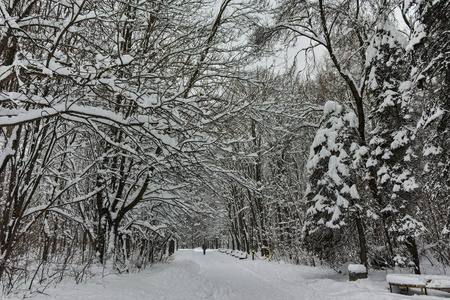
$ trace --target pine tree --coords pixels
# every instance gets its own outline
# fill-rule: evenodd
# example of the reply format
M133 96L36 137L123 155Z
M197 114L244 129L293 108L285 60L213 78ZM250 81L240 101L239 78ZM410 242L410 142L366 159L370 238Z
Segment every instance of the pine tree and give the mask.
M370 55L367 60L371 65L369 82L370 92L373 98L371 117L375 125L371 133L370 148L370 157L367 163L371 175L376 177L379 195L381 199L375 206L377 215L381 216L390 234L397 240L391 241L388 236L390 251L400 251L399 249L393 250L390 243L404 245L411 254L415 267L416 273L420 273L419 258L416 240L425 230L424 226L420 220L419 198L415 192L419 186L416 177L417 170L414 166L417 156L414 152L414 148L416 136L414 121L415 113L410 93L414 83L408 80L412 69L408 61L410 57L406 50L408 43L407 37L396 28L394 24L388 19L380 27L368 51Z
M359 145L358 122L355 113L347 110L337 103L329 101L324 105L324 124L317 132L311 147L308 163L308 169L310 173L309 185L305 195L307 202L307 218L304 231L307 240L317 252L323 252L330 260L343 250L338 246L342 235L353 235L352 231L355 224L358 231L361 263L367 264L364 240L360 240L364 235L362 224L362 219L365 209L358 191L358 170L361 166L362 158L367 152L366 147ZM318 245L323 249L317 249Z
M427 240L440 262L449 265L450 259L450 123L450 2L443 0L437 1L418 1L416 26L413 28L416 39L415 49L417 58L415 63L417 84L416 101L422 105L423 109L422 117L417 124L418 134L423 142L422 158L423 162L423 189L426 202L423 207L426 212L426 221L430 230Z

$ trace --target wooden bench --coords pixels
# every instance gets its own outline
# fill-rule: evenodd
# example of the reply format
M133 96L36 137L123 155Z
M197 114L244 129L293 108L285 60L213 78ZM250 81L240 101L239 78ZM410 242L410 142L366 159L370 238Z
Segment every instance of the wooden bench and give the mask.
M436 290L449 291L450 289L450 276L436 275L423 275L427 280L427 286L426 284L427 289L432 289Z
M421 295L427 295L427 289L444 290L450 290L450 276L434 275L424 275L402 274L389 274L385 277L390 287L390 291L392 294L392 287L395 286L401 288L406 288L407 294L409 288L417 288L421 290Z

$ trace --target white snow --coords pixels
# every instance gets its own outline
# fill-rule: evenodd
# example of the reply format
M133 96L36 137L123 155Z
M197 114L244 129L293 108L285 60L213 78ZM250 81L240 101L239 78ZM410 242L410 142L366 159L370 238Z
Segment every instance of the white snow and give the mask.
M423 277L418 276L411 274L388 274L386 277L386 281L389 282L399 284L422 285L426 285L426 279Z
M324 116L326 116L330 114L337 114L341 113L343 107L336 102L332 101L327 101L324 106L323 113L324 111Z
M425 278L430 281L427 283L427 287L432 288L446 288L450 287L450 276L432 275L425 275Z
M352 187L350 189L350 194L353 199L360 199L360 198L356 185L352 185Z
M134 60L134 59L135 58L130 55L126 54L127 55L123 55L119 58L115 60L115 63L118 65L126 65L130 63Z
M425 28L423 24L417 24L415 29L414 32L413 36L409 42L405 49L408 51L413 51L415 45L419 44L426 35Z
M366 267L364 265L360 264L349 264L348 267L348 271L352 273L366 273L367 271Z
M336 205L340 207L348 208L349 203L347 199L338 194L337 196Z
M429 288L446 288L450 287L450 276L436 275L426 275L404 274L388 274L386 277L386 281L388 282L407 285L423 285Z
M63 283L55 287L49 287L41 293L35 293L31 299L40 300L46 299L75 300L79 299L114 300L164 299L168 300L201 299L244 299L248 300L291 299L316 300L325 299L345 300L370 299L390 300L399 299L410 299L410 296L389 292L385 271L369 272L369 278L352 282L348 282L348 275L338 274L330 269L299 266L261 260L237 259L230 255L209 249L204 256L201 249L195 250L179 250L168 263L160 263L140 273L118 275L114 274L89 279L87 283L77 284L70 282ZM419 296L429 300L450 298L448 293L430 290L428 296ZM1 299L21 299L26 295L18 293Z
M358 118L354 112L352 111L349 112L344 115L343 120L348 122L350 127L354 128L358 128Z
M424 147L423 154L424 156L437 155L443 152L443 149L440 147L436 147L432 145L429 145Z

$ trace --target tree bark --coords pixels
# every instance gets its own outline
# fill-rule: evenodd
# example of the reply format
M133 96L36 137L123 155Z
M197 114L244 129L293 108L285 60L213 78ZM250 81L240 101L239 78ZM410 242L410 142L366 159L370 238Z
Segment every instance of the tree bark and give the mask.
M366 242L365 236L363 223L360 217L358 215L356 218L356 224L358 232L358 236L360 249L360 261L364 266L368 267L367 253Z
M416 242L414 238L410 236L407 238L406 245L409 251L412 256L414 264L415 264L414 269L415 274L421 274L420 265L420 261L418 249Z

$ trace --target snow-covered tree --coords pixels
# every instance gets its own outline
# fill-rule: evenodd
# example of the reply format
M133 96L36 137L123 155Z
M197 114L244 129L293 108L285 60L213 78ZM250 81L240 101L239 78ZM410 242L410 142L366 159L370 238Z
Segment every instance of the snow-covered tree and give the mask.
M367 264L367 258L363 224L362 220L366 208L360 197L359 189L361 184L359 180L363 157L367 152L367 148L360 145L358 130L358 120L355 113L334 102L330 101L324 105L324 123L317 132L311 147L310 155L308 161L308 168L310 175L308 187L305 195L307 208L306 221L304 231L307 241L313 249L326 257L339 257L338 253L343 250L338 245L342 235L358 236L360 250L359 257L362 263ZM356 224L357 233L353 232Z
M448 42L450 25L450 4L446 1L416 1L411 4L410 10L416 11L416 21L412 26L415 41L413 50L415 55L414 66L416 70L414 78L417 85L414 95L415 100L423 108L421 117L417 124L419 138L423 141L421 154L423 170L422 183L424 195L422 208L424 212L424 222L429 230L425 238L429 247L440 262L449 265L450 261L449 239L450 219L448 208L450 204L450 172L450 116L449 112L450 106L450 67L450 47Z
M378 193L373 206L375 208L374 215L380 216L383 221L383 226L387 226L386 230L388 249L392 257L394 244L406 245L416 267L416 272L420 274L419 257L416 240L426 229L420 220L420 207L418 203L420 196L417 192L419 186L416 178L417 170L417 157L415 144L416 134L414 120L417 116L411 95L411 90L415 84L410 80L410 75L413 70L412 66L407 63L411 58L406 49L410 44L406 35L399 30L393 22L387 19L384 24L380 24L378 31L368 51L368 62L371 66L369 83L370 93L373 97L371 118L374 123L374 127L369 144L371 148L370 157L367 163L371 176L375 176L376 180ZM396 240L392 241L387 232Z
M222 96L227 82L241 77L240 69L247 55L243 44L230 44L229 39L240 32L234 24L249 24L251 12L248 5L231 4L224 0L218 12L213 9L215 1L107 1L99 2L70 0L61 2L47 1L14 1L0 5L1 17L0 55L1 63L0 87L1 105L0 123L2 127L0 174L2 187L1 226L0 279L6 270L13 271L11 255L22 255L19 244L37 245L36 240L26 239L28 228L48 228L42 232L46 241L65 228L77 228L89 238L90 249L102 263L107 257L119 267L126 266L131 243L135 237L143 247L141 252L150 253L146 247L162 249L161 243L169 237L182 213L199 213L196 205L182 200L190 185L199 185L200 173L207 166L202 157L216 136L214 125L220 117L233 111L235 102ZM66 225L60 217L70 221Z
M366 105L368 101L366 93L366 88L368 75L366 61L366 51L375 32L375 28L379 21L383 19L385 12L391 11L397 3L396 1L384 1L376 4L358 0L337 2L333 1L321 0L317 1L303 1L299 2L287 1L282 1L274 13L276 20L275 25L262 28L256 32L257 40L263 42L278 37L294 43L300 38L309 40L310 44L300 50L307 52L315 49L324 51L331 67L339 78L348 95L341 99L348 102L347 106L353 109L357 117L357 132L360 137L356 140L360 147L365 147L367 143L367 131L369 124L366 119ZM358 230L360 234L361 256L363 263L367 264L365 245L364 230L361 222ZM365 179L363 171L354 183L362 183ZM372 194L376 194L376 184L367 184L372 191ZM328 99L332 100L342 100L340 99Z

